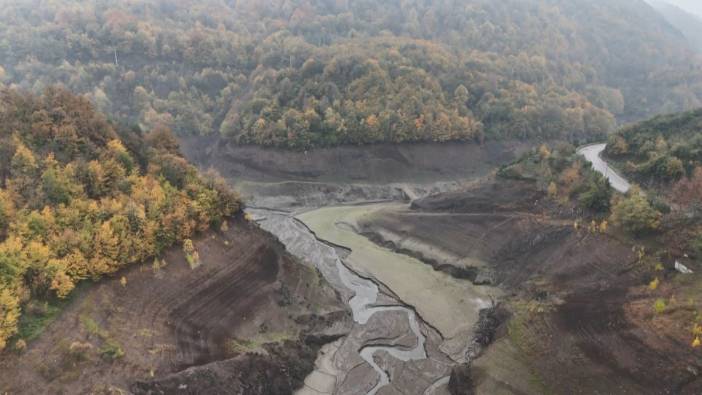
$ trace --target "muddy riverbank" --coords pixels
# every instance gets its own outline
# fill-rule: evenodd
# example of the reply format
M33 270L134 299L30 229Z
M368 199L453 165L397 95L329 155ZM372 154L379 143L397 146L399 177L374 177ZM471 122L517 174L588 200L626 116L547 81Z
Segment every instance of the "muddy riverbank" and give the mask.
M436 328L445 340L443 349L455 359L460 359L463 351L465 339L469 338L473 327L477 321L480 310L490 307L492 301L498 297L499 290L484 286L476 286L470 283L436 271L424 263L407 255L399 254L379 246L358 233L358 222L364 218L375 215L378 211L403 209L405 206L392 203L331 207L306 212L298 216L319 238L344 247L351 251L344 261L363 276L372 278L388 287L399 299L415 308L425 321Z

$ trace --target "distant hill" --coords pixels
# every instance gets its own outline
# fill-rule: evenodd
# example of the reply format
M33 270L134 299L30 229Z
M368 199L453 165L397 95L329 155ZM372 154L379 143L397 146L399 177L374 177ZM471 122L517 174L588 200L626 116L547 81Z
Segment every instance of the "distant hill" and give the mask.
M657 11L663 15L668 22L682 33L688 41L692 47L699 51L702 51L702 17L699 17L665 1L660 1L652 0L651 4Z
M670 4L698 17L698 18L702 18L702 3L698 0L653 0L651 1L664 2Z
M339 0L184 1L148 0L136 2L59 0L50 2L27 0L5 4L0 13L0 79L36 91L57 82L91 99L100 109L117 119L150 129L162 123L182 134L200 135L219 133L237 142L297 148L383 142L503 139L599 138L615 128L616 120L632 121L658 113L683 110L702 105L702 66L681 34L642 0L434 0Z

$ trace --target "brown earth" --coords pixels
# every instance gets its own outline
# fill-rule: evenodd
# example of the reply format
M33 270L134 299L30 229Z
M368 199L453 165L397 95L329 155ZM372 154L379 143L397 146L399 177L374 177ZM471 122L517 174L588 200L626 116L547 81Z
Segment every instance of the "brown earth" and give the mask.
M227 178L238 180L251 180L260 182L300 181L332 183L365 183L432 182L456 178L465 179L487 172L515 158L516 153L524 150L529 145L523 142L489 142L483 145L464 143L383 144L364 146L345 146L317 149L313 151L294 151L254 146L241 146L216 138L208 139L199 137L181 140L182 149L189 160L203 168L215 168Z
M690 347L690 328L673 318L674 310L657 316L651 307L655 299L645 286L650 280L650 272L642 266L630 243L609 234L599 234L573 228L574 219L552 210L530 182L491 181L466 191L436 195L414 202L411 210L389 211L366 220L362 230L380 236L393 234L394 240L380 240L385 243L408 246L415 256L436 254L435 249L442 250L444 258L470 256L494 272L495 281L510 295L505 302L513 317L497 330L501 350L514 350L508 352L486 353L486 361L477 360L469 371L459 369L450 387L454 393L554 393L649 394L702 393L701 353ZM403 236L412 239L412 243L403 243ZM510 383L525 382L516 388Z
M316 271L296 262L274 238L243 219L235 219L227 232L209 232L194 241L202 263L192 270L178 247L164 253L166 266L157 270L150 264L137 265L86 288L69 305L22 354L7 352L0 359L0 393L42 394L115 393L125 389L135 393L227 393L272 394L289 393L302 386L304 378L312 371L317 352L323 344L344 335L350 330L350 317L342 302ZM109 359L108 348L122 350L123 356ZM127 279L126 286L120 283L121 276Z

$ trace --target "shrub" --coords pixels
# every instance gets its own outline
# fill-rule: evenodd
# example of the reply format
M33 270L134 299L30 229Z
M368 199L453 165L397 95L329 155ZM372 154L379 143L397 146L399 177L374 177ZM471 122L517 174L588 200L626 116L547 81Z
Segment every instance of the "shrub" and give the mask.
M27 346L26 341L22 339L20 339L16 341L14 347L16 351L21 353L25 351Z
M106 340L104 345L100 348L100 352L104 359L115 360L124 357L124 352L120 345L115 341L111 339Z
M183 244L183 251L185 255L187 261L192 270L201 264L200 263L199 255L195 248L193 243L191 239L186 239Z
M653 291L654 291L659 287L660 283L659 277L658 279L657 276L654 280L649 283L649 289Z
M69 348L69 355L73 361L78 362L84 361L89 359L89 355L93 348L92 344L88 343L72 342Z
M612 189L609 183L605 178L598 175L591 175L584 187L584 191L579 194L578 199L579 206L582 208L591 210L600 213L605 213L609 211L612 194Z
M554 198L557 197L558 191L557 185L553 182L551 182L548 186L547 191L548 195L550 198Z
M629 191L627 196L616 204L613 210L612 217L612 221L621 226L627 231L636 235L640 235L649 232L658 230L661 223L662 214L651 205L639 188L635 187Z

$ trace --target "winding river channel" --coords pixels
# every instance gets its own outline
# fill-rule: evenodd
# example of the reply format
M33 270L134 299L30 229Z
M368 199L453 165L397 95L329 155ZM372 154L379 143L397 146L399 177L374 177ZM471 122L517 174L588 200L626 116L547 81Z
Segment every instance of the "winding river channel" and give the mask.
M369 279L360 276L345 265L339 255L338 248L318 239L306 225L291 214L281 211L258 209L249 209L248 211L262 228L276 235L286 246L289 252L307 264L311 264L320 271L327 281L345 297L352 311L354 322L364 326L373 315L396 311L406 313L410 328L416 339L416 344L411 350L398 346L371 345L362 347L359 351L360 356L379 374L379 381L367 394L373 394L391 382L388 373L379 366L374 357L377 352L384 351L398 360L405 361L426 359L425 337L420 328L420 323L414 310L402 305L378 305L379 288L377 284ZM334 388L328 383L325 389L313 388L314 392L326 393Z

